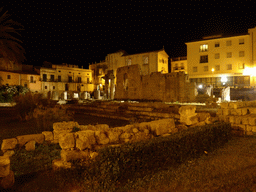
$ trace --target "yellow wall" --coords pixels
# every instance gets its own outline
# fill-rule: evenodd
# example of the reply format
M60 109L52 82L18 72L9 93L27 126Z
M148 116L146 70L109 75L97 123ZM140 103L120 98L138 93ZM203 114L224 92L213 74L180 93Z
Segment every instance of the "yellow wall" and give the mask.
M25 86L26 86L31 90L29 91L36 92L41 92L41 86L40 75L34 74L20 74L21 78L20 76L21 81L20 79L20 85ZM30 78L33 77L33 79Z
M171 58L171 72L185 72L186 75L188 73L187 66L187 57L185 56L186 57L181 57Z
M238 36L223 38L213 39L187 43L187 51L188 73L191 78L195 78L209 76L219 76L225 74L231 74L242 75L244 70L245 69L239 69L239 65L244 63L245 67L251 67L251 63L250 40L249 35L241 35L243 36ZM205 56L203 55L208 55L208 63L200 63L200 56ZM209 45L208 46L208 51L202 52L199 51L201 45L205 44ZM225 42L232 40L232 46L227 46ZM239 52L244 50L244 57L239 57ZM244 39L244 44L239 45L239 39ZM227 65L232 63L232 70L228 70ZM232 58L227 58L227 53L232 53ZM215 43L219 42L220 47L215 47ZM215 54L219 54L219 59L215 59ZM204 66L208 66L208 71L204 71ZM193 72L193 67L197 67L197 72ZM217 70L216 65L220 65L220 70ZM211 70L214 69L214 71Z
M2 79L2 81L0 83L3 85L9 84L10 85L20 85L20 75L19 73L15 73L6 71L0 71L0 76ZM8 77L9 75L9 79Z

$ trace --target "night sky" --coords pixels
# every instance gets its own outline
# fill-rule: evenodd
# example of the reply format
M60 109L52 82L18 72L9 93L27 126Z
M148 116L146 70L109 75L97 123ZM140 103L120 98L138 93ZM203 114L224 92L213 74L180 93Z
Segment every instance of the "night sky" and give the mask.
M186 47L185 43L196 39L200 39L204 36L219 33L242 33L247 32L248 28L256 27L256 3L253 1L224 1L225 3L218 1L174 1L170 0L142 1L101 1L97 0L93 1L56 1L52 0L52 3L46 3L43 1L14 1L10 0L1 5L10 14L12 19L22 24L25 30L21 32L23 44L22 44L25 49L27 59L23 64L42 65L43 61L47 61L56 64L64 63L75 64L88 68L89 63L102 61L108 53L112 53L122 49L130 54L161 49L163 45L169 57L186 56Z

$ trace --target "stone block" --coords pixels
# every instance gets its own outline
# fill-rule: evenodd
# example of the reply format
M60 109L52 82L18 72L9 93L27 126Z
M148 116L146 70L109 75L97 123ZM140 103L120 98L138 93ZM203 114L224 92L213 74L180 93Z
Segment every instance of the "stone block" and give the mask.
M233 122L235 125L236 121L236 118L237 116L230 115L229 117L229 121L232 125Z
M250 117L246 116L241 116L242 120L242 124L245 125L249 124L249 120L247 119Z
M29 141L29 142L25 144L25 149L28 151L34 151L35 150L35 146L36 142L33 140L34 141Z
M237 115L241 116L242 115L242 111L240 107L239 109L233 109L230 111L231 115Z
M226 116L230 115L231 113L230 114L231 109L225 108L223 110L223 115Z
M13 138L9 139L4 139L2 143L1 148L2 151L15 149L16 145L18 144L18 140L16 138Z
M144 132L138 132L136 133L135 133L133 137L131 139L132 142L134 142L146 140L151 138L151 135L147 134Z
M44 135L42 134L30 134L32 135L27 135L17 136L18 144L21 146L23 146L28 142L33 140L37 142L35 143L42 144L44 141Z
M175 122L173 118L169 118L171 119L163 119L149 122L151 132L152 132L156 135L158 136L161 135L168 133L172 130L171 129L175 128Z
M256 108L252 107L249 107L248 109L250 114L256 114Z
M237 116L236 119L236 124L242 124L242 116Z
M253 127L252 125L247 125L246 127L246 131L249 132L251 132Z
M122 131L111 131L107 132L109 140L110 140L110 143L118 143L119 142L119 138L122 133Z
M220 116L218 115L223 115L223 109L219 108L217 111L216 115L217 115Z
M105 124L97 124L96 126L95 124L95 129L98 131L108 131L109 129L109 125Z
M79 124L77 122L71 121L67 122L63 121L64 122L59 122L53 123L53 130L56 131L65 131L70 132L72 131L74 127L79 127Z
M59 135L59 144L62 149L70 149L75 147L75 140L74 133L63 133Z
M250 115L248 118L249 123L247 124L252 125L256 125L256 115Z
M237 125L240 129L245 131L247 127L247 125L242 124L238 124L240 125Z
M62 169L67 169L71 168L72 165L71 162L62 161L62 159L54 159L52 162L52 167L54 171L56 171Z
M227 102L224 102L220 103L221 108L223 109L227 109L229 107L229 103Z
M95 131L95 134L96 142L101 145L105 145L109 143L110 141L110 140L105 132L101 131Z
M211 118L210 113L204 112L199 112L201 113L197 113L197 115L199 122L206 121L204 122L209 122L210 116Z
M83 159L87 159L91 156L90 155L89 151L85 151L69 150L61 150L61 159L64 161L69 162L74 160Z
M124 141L125 140L130 139L133 135L134 134L130 133L125 132L120 135L120 140Z
M0 190L1 188L4 189L9 189L14 185L15 179L14 172L10 170L9 174L7 176L0 178Z
M180 115L180 123L184 123L186 125L191 125L195 124L199 122L198 119L197 115L193 116L186 116Z
M254 132L255 134L256 130L256 126L252 126L251 128L253 133Z
M15 151L13 150L8 150L4 152L4 156L9 156L9 157L15 154Z
M89 155L91 159L95 159L98 155L98 153L96 152L90 152L90 155Z
M45 131L41 133L45 136L45 141L53 141L54 140L53 133L54 132L49 131Z
M9 175L10 173L10 160L9 156L0 156L0 177L5 177Z
M230 102L228 105L229 108L235 109L242 108L244 106L243 102Z
M248 108L241 108L241 115L245 115L249 114L249 112Z
M95 131L89 130L85 130L87 131L80 131L75 133L76 137L76 148L80 149L81 150L85 150L83 149L90 148L88 149L92 148L92 146L96 144Z
M187 106L181 106L179 109L179 114L181 115L188 116L192 116L196 115L195 110L196 112L196 106L189 105Z

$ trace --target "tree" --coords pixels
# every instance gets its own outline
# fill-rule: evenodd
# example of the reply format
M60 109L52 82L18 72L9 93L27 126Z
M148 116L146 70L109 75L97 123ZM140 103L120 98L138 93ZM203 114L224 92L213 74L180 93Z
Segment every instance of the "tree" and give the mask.
M20 23L16 22L9 18L10 16L7 12L7 11L2 14L3 9L3 6L0 10L1 15L0 20L0 57L2 61L5 61L2 63L8 64L15 63L17 64L23 62L25 59L25 55L24 57L25 52L24 48L21 45L22 41L13 35L20 36L19 32L17 31L24 30L22 25Z

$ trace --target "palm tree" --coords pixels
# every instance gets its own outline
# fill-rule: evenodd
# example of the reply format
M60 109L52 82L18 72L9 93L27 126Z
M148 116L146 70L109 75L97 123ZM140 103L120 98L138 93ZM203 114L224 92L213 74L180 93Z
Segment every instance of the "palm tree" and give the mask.
M24 57L25 52L24 48L21 45L22 41L17 38L13 36L15 34L19 36L21 35L17 31L24 30L22 25L20 23L16 22L11 19L9 19L10 15L6 11L1 15L0 20L0 57L3 62L1 63L7 64L7 65L12 63L17 64L19 64L25 60L25 55ZM0 13L2 13L3 8L4 7L0 8Z

